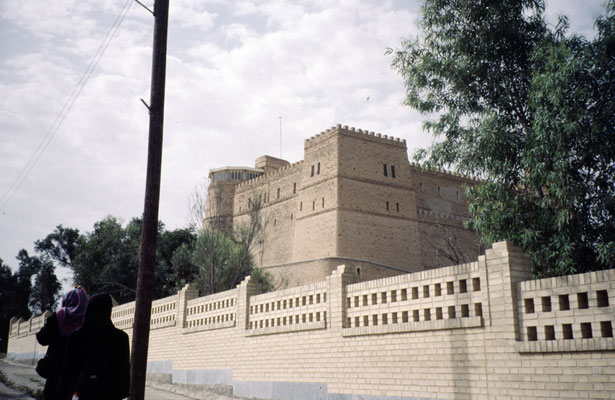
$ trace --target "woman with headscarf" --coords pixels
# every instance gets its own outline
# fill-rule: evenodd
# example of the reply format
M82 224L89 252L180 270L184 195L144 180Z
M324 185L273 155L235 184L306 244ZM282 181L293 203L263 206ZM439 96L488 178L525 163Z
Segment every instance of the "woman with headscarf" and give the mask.
M62 384L62 370L65 360L66 343L70 334L82 326L87 304L87 295L85 291L82 287L78 286L73 289L64 295L60 309L50 316L43 327L36 335L38 342L44 346L48 346L46 356L39 363L36 370L46 381L43 393L43 400L65 399L66 388Z
M67 373L69 393L76 394L79 400L118 400L129 396L130 376L129 351L129 342L128 335L121 330L115 328L111 320L112 300L110 294L102 293L91 296L88 303L82 328L74 332L69 338L67 346Z

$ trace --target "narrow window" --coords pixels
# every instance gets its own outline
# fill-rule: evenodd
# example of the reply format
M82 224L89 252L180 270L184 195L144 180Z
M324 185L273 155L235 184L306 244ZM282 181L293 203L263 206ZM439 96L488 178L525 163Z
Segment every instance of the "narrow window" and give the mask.
M387 164L383 164L384 174L385 177L389 176L388 175L388 171Z
M322 208L326 207L325 206L325 200L323 196L322 201Z
M456 199L458 202L459 198L459 191L456 191Z
M313 210L315 210L315 201L313 201Z
M293 183L293 194L296 194L296 183Z
M386 209L388 212L389 208L389 201L386 201Z
M397 212L399 212L399 204L397 201L396 206Z
M302 211L302 202L300 202L300 211Z
M395 170L395 166L393 165L391 165L391 174L392 178L396 178Z
M277 191L277 199L281 198L280 197L280 188L278 188Z
M291 222L293 219L293 215L291 212L290 217Z
M315 176L314 175L314 165L312 165L311 168L311 177Z
M441 188L439 187L438 186L437 191L438 196L442 195L441 194Z
M320 165L321 165L319 161L317 164L317 174L320 174Z

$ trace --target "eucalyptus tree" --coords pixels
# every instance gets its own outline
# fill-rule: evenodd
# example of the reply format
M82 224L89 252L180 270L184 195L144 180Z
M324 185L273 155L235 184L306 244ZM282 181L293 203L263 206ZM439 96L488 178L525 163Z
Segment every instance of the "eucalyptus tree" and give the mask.
M549 276L615 267L615 2L611 0L606 4L605 14L596 21L596 36L591 39L568 33L567 17L561 17L555 27L549 25L544 18L544 0L423 0L420 26L424 34L420 38L404 40L399 49L388 49L394 56L392 66L405 78L406 104L429 117L423 128L438 138L432 146L418 151L414 157L434 168L447 167L483 180L483 184L467 189L473 218L466 224L477 231L486 244L500 240L512 240L531 255L536 276Z

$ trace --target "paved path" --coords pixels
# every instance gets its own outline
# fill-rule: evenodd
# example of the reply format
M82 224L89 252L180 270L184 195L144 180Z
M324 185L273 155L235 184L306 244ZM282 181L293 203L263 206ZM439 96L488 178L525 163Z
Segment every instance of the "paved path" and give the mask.
M26 394L20 391L11 388L5 385L4 383L0 382L0 399L23 400L33 400L33 398Z
M31 400L34 398L24 393L28 392L35 393L42 391L44 384L44 379L39 376L32 367L11 362L4 360L0 360L0 370L6 379L14 387L9 387L0 381L0 399L8 399ZM194 397L189 397L157 389L150 387L146 387L145 398L149 400L179 400L194 399Z
M0 359L0 370L6 381L10 382L12 387L8 387L0 381L0 400L6 399L33 400L26 392L35 393L42 392L45 380L37 374L32 366L25 365L8 361L5 359ZM145 399L150 400L185 400L189 399L208 400L234 400L239 398L237 398L212 392L189 385L157 384L153 382L146 387Z

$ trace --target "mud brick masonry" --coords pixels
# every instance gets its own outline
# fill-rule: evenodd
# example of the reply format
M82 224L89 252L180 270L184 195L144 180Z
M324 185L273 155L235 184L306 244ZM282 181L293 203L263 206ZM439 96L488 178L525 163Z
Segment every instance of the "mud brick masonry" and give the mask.
M222 167L210 171L206 223L227 230L247 221L251 202L259 199L265 221L264 244L254 249L256 263L292 286L321 281L341 264L355 268L363 281L475 260L479 253L478 241L473 233L463 228L463 220L468 219L467 200L464 194L464 185L473 185L477 182L449 172L427 170L408 161L406 141L380 134L338 124L304 141L304 160L294 163L265 155L255 160L255 167ZM457 252L455 262L441 254L449 251L452 244Z
M232 385L237 396L279 399L375 400L380 399L615 399L615 344L613 335L615 292L615 269L541 280L530 280L530 258L507 241L495 244L474 262L361 282L354 267L339 266L322 281L268 293L261 293L259 286L248 278L235 289L200 298L189 285L176 295L154 301L152 311L148 374L165 374L177 383ZM7 357L27 362L43 356L45 349L36 344L35 335L46 319L45 315L26 321L12 319ZM134 302L114 307L112 317L114 324L131 335L134 315Z

